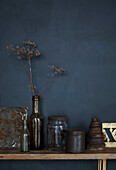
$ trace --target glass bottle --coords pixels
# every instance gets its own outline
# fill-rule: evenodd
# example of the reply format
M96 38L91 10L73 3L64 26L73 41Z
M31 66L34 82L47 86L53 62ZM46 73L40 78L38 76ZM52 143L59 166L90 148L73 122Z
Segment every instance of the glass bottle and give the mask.
M22 118L23 120L23 127L20 138L20 151L25 152L31 151L30 150L30 136L27 125L27 114L28 113L24 114Z
M30 139L30 145L31 149L35 150L38 149L42 149L43 141L43 118L40 114L40 97L38 96L32 96L32 114L30 115L29 122Z

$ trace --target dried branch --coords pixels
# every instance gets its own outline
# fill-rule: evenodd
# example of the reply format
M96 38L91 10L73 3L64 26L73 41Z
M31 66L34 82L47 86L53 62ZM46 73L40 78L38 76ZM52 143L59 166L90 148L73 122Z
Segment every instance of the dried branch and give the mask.
M21 64L25 71L30 81L31 81L31 79L28 73L26 68L21 59L19 59L20 64Z
M51 81L53 78L55 74L55 73L51 75L51 76L45 85L43 86L38 95L40 95L48 85Z
M20 64L21 64L25 71L30 81L31 86L33 94L34 96L34 92L32 84L32 78L29 74L26 68L21 59L19 59Z
M39 56L40 54L39 50L35 49L37 48L37 44L36 46L35 42L27 41L23 41L23 44L21 48L19 45L16 45L14 48L12 43L10 46L6 46L7 50L8 50L12 51L8 54L13 55L14 53L17 57L20 63L27 75L29 79L30 83L30 87L33 94L34 96L35 94L35 89L38 89L34 87L36 87L33 83L32 71L31 58L35 56ZM62 74L65 70L62 68L57 68L57 67L53 65L48 67L50 67L51 70L52 68L52 74L51 72L50 77L44 86L43 86L38 95L40 95L45 89L51 81L55 75L60 74L58 73ZM23 57L24 58L28 59L29 73L27 70L25 66L22 61Z
M35 94L33 85L32 78L32 74L31 63L31 59L29 55L29 64L30 76L30 81L33 94L34 96Z
M64 71L64 69L63 68L59 68L59 69L53 65L52 66L48 66L52 69L52 74L51 74L49 79L45 85L43 86L38 95L40 95L45 89L51 81L55 75L59 73L63 73Z
M30 84L31 90L34 96L35 94L34 88L35 86L33 84L32 77L32 73L31 62L31 58L35 56L39 56L40 54L39 50L35 49L37 48L37 46L35 42L27 41L23 41L23 46L21 47L18 46L20 45L16 45L14 48L12 43L9 47L7 44L6 49L12 51L8 54L12 55L15 54L19 60L20 63L24 69L30 81ZM24 58L28 59L29 69L29 74L25 66L22 61L23 57Z

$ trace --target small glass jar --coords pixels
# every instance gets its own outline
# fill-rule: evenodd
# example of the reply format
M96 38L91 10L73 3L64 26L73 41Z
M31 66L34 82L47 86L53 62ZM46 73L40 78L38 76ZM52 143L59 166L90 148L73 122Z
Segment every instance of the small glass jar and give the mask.
M48 119L47 134L48 148L52 150L64 150L65 148L64 149L65 145L65 131L67 128L67 124L66 119L67 121L66 117L62 116L49 116Z

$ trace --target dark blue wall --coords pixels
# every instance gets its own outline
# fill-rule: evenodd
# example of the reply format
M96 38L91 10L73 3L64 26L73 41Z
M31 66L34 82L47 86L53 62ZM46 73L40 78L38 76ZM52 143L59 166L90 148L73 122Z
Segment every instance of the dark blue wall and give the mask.
M45 119L45 128L46 126L48 115L58 114L66 115L68 118L68 123L69 127L81 127L88 129L92 117L97 117L101 122L114 121L116 120L116 0L36 0L0 0L0 106L29 106L29 115L31 112L31 94L28 89L29 82L21 66L20 66L16 57L7 56L6 45L24 40L30 40L34 41L38 44L42 54L40 58L33 60L33 74L35 83L41 87L42 87L47 80L48 65L54 64L65 68L66 72L64 76L55 78L49 85L42 95L41 98L41 111ZM0 161L0 170L20 170L18 169L27 170L37 169L44 170L65 170L88 169L90 170L97 169L97 161ZM108 170L116 170L116 161L108 161Z

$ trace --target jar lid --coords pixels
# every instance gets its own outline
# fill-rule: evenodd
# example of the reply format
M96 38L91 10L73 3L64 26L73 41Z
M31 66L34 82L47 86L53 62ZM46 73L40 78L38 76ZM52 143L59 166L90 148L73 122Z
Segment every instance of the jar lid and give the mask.
M76 135L80 134L85 133L85 130L84 129L76 128L69 128L71 129L67 129L66 132L67 133L71 135Z
M64 116L48 116L48 120L57 121L64 121L68 119Z

